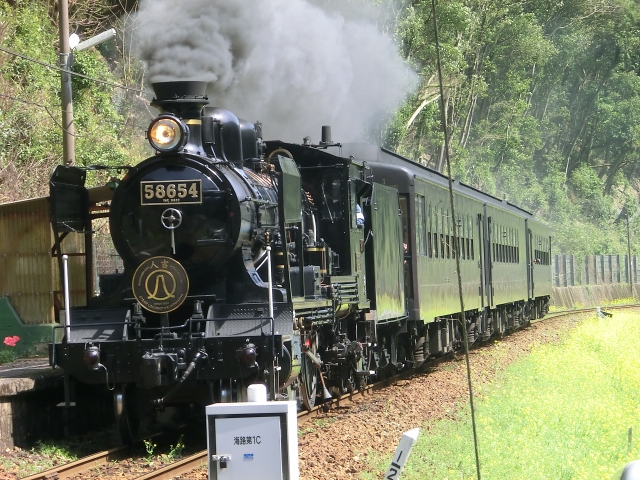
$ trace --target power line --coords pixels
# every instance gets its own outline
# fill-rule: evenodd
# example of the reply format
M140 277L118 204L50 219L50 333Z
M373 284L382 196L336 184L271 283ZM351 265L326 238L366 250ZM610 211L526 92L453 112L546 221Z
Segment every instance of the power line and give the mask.
M463 340L465 356L470 406L477 479L481 480L481 476L480 459L478 445L478 437L475 414L473 389L469 353L469 341L467 329L462 284L460 257L460 242L454 241L454 246L456 265L456 269L460 307L460 322L462 329ZM436 13L436 0L431 0L436 56L436 62L438 77L440 100L441 126L444 137L444 145L448 182L448 187L450 204L452 219L453 234L454 238L458 238L457 228L458 228L455 218L455 207L451 169L449 137L445 107L444 89L438 32L438 25Z
M0 50L11 55L15 56L51 69L61 72L65 72L77 77L87 79L94 82L139 93L152 93L148 91L129 87L124 85L103 80L98 79L82 74L66 70L54 65L52 65L16 52L0 47Z
M41 104L23 99L9 95L5 94L0 94L0 97L8 98L9 99L27 104L37 106L43 108L48 114L57 126L61 128L62 130L66 131L65 129L54 116L50 111L46 105ZM78 135L73 135L76 136Z
M103 127L100 125L97 126L92 130L89 133L83 134L72 133L72 134L65 129L51 112L47 106L45 105L9 95L0 93L0 97L7 98L12 100L39 107L44 109L51 118L56 125L64 131L72 135L77 138L88 138L92 136L95 132ZM139 125L134 125L135 128L145 129Z

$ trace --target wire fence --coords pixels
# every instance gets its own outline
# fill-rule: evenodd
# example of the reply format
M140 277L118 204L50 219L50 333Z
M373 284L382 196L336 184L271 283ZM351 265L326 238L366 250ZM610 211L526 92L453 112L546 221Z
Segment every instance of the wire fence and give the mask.
M94 231L93 240L93 266L95 291L96 295L100 293L100 276L123 272L123 263L114 246L111 238L108 218L93 220L92 227Z

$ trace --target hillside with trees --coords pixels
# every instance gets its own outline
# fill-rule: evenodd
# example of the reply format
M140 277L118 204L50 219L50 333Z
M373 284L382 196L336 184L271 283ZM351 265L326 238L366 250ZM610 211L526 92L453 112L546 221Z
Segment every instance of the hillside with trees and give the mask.
M640 222L638 214L640 139L640 6L633 0L440 0L436 7L452 171L457 179L524 207L548 221L556 231L555 251L582 254L622 253L626 251L626 221L629 216L634 252L640 247ZM41 0L0 0L0 203L46 194L49 173L62 159L62 130L60 124L60 78L57 69L58 33L57 2ZM136 163L148 153L143 136L151 115L146 105L144 67L132 50L132 18L138 7L138 0L69 0L71 30L86 38L111 27L118 31L117 39L75 55L73 71L91 78L73 77L73 88L76 129L77 164L114 166ZM446 158L440 120L439 78L437 74L435 35L431 0L348 0L337 3L357 11L366 3L368 18L374 18L380 28L395 38L401 55L419 74L419 86L389 122L371 129L371 139L444 173ZM90 182L102 183L111 173L90 174ZM336 8L335 0L315 0L321 7ZM108 83L94 83L95 77Z
M0 119L0 203L48 194L48 180L54 167L62 162L62 131L60 96L60 74L57 69L59 45L57 2L41 0L0 1ZM71 30L87 38L108 28L115 28L119 33L118 40L74 54L73 71L90 79L79 76L72 77L76 159L79 166L103 165L108 166L129 165L144 159L144 133L151 115L144 116L147 101L140 92L143 76L140 63L135 61L130 51L131 46L125 33L128 12L126 3L91 0L69 1ZM103 183L110 172L90 174L87 179L94 184ZM110 84L118 84L132 89L115 88ZM106 83L97 83L91 79L98 79Z
M640 128L640 8L636 2L624 0L571 0L563 2L540 0L451 0L439 3L436 11L444 73L445 103L451 140L452 169L456 178L528 208L554 225L556 252L581 253L625 252L626 242L626 211L631 215L634 243L638 246L638 191ZM414 160L443 171L444 153L440 123L432 6L430 0L421 0L409 4L398 19L396 33L404 56L420 70L421 86L415 96L405 104L387 133L386 143Z

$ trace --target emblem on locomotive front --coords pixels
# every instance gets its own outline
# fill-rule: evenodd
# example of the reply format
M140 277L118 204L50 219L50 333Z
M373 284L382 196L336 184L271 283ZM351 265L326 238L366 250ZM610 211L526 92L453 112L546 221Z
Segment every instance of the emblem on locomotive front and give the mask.
M183 303L187 296L189 288L189 282L187 274L183 266L179 262L169 257L159 256L150 258L141 263L134 273L132 285L134 296L143 308L154 313L167 313L176 309Z

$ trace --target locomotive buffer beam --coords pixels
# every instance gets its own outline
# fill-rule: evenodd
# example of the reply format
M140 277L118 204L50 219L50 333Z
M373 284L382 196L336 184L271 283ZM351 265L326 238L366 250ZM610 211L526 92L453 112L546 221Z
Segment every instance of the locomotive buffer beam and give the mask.
M163 397L159 399L155 399L153 403L156 405L161 405L168 399L174 395L182 386L184 382L191 374L196 368L199 362L206 360L209 357L204 349L200 349L197 353L192 360L184 373L180 378L175 386Z

